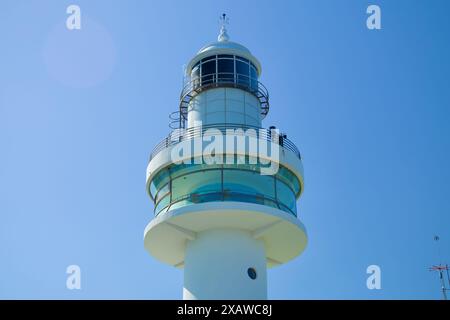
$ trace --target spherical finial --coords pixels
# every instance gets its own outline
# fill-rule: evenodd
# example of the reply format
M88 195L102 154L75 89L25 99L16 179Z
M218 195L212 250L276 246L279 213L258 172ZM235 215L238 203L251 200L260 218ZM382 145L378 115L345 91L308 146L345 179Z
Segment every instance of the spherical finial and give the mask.
M224 42L229 40L229 36L227 32L226 25L228 24L229 20L225 13L224 12L220 18L220 25L221 23L220 33L218 37L218 41L220 42Z

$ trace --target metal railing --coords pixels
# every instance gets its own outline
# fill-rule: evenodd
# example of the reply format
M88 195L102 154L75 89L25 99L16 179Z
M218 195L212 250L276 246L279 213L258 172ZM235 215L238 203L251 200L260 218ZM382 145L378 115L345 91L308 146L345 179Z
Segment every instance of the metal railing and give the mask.
M261 114L263 118L269 113L269 95L268 91L263 84L256 79L239 73L214 73L193 78L184 85L180 97L180 102L179 111L181 116L179 121L186 121L187 118L188 106L193 98L200 93L208 89L220 87L230 87L242 89L254 95L259 101L261 108Z
M277 143L283 148L291 151L301 160L301 155L298 149L293 142L288 139L286 135L277 133L275 130L266 129L254 126L238 124L214 124L197 127L191 127L191 128L175 130L153 148L150 157L150 161L160 152L164 149L184 141L199 137L205 136L205 133L209 129L218 129L225 135L229 129L242 129L245 135Z

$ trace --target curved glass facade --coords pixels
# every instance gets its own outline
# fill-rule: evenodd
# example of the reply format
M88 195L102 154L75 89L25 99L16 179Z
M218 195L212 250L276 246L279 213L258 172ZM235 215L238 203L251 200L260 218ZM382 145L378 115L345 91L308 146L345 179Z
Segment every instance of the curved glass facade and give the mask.
M256 91L258 90L258 75L256 66L252 62L245 58L233 55L221 54L223 55L215 55L207 57L196 63L193 67L191 73L191 80L193 83L194 88L203 86L214 83L231 83L241 85Z
M280 166L276 175L260 175L260 164L248 164L218 165L196 164L186 164L172 165L160 171L152 180L149 187L149 191L155 204L155 215L191 204L218 201L231 201L255 203L277 208L292 214L296 217L296 199L300 192L301 185L297 177L287 168Z

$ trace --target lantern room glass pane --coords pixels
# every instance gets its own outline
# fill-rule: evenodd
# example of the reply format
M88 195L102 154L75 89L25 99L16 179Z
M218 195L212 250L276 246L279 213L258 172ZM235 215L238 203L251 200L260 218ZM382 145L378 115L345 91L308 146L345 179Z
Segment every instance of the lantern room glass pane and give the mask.
M242 85L247 86L249 85L249 67L248 63L247 63L237 60L236 63L237 83Z
M213 55L202 59L201 62L203 63L211 60L215 60L217 58L215 57L217 56Z
M216 69L216 61L214 60L203 63L202 63L201 67L202 81L202 85L208 84L212 83L215 79Z
M225 54L222 54L218 55L219 60L221 58L229 58L233 59L234 57L233 55Z
M250 85L252 90L256 91L258 90L258 86L257 73L256 68L252 65L251 64L250 71L250 79L251 83Z
M229 82L233 83L234 81L234 60L230 59L219 59L218 62L218 78L220 82Z
M251 62L247 59L242 57L236 56L236 60L239 60L244 62L248 64Z

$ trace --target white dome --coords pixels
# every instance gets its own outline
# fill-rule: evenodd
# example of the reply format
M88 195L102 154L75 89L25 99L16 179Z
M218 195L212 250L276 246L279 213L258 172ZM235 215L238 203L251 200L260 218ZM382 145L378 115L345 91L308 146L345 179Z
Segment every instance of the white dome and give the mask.
M201 54L208 51L228 49L235 51L242 51L242 52L247 54L251 54L250 50L248 49L244 46L238 43L229 41L219 41L212 43L205 46L199 50L197 54Z
M261 65L257 59L251 53L249 49L244 46L240 44L235 42L229 41L229 36L226 29L223 23L218 37L218 41L214 42L203 47L198 51L196 55L189 63L186 68L186 73L190 74L191 71L194 64L206 57L217 54L227 54L239 56L248 59L256 66L258 74L259 76L261 73ZM225 13L223 17L225 23Z

